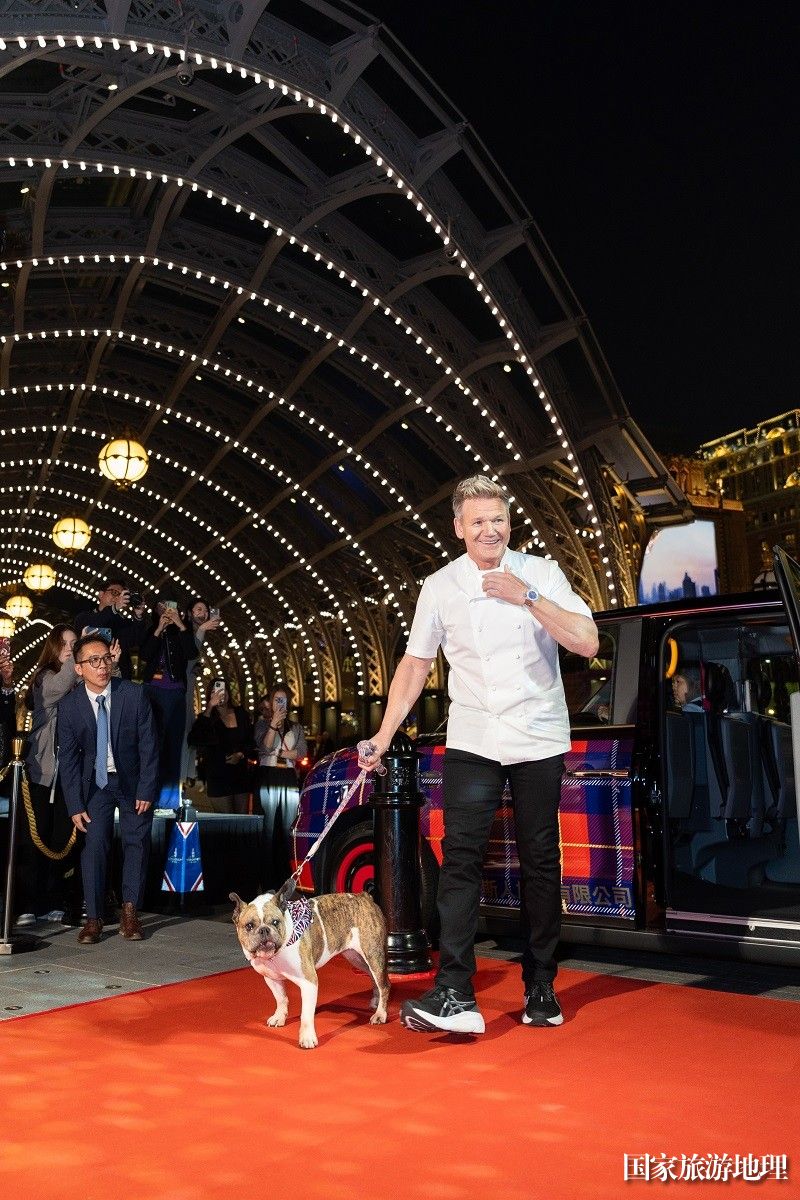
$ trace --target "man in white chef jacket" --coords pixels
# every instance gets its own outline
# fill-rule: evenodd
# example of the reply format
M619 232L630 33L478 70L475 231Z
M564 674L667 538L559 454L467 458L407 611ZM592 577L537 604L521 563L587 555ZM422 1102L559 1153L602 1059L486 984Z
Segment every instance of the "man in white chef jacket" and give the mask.
M374 769L421 692L440 645L449 664L449 709L443 783L445 833L438 896L440 923L440 963L434 987L418 999L404 1002L401 1017L407 1028L477 1034L486 1029L473 990L481 873L491 827L506 781L510 782L521 875L521 904L527 940L523 957L524 1023L537 1026L559 1026L564 1019L553 987L561 917L558 809L564 754L570 747L569 720L558 664L558 644L583 657L597 654L598 634L588 605L574 593L556 561L508 550L511 529L508 503L502 488L484 475L461 480L453 495L455 533L465 544L466 553L424 580L404 658L400 661L390 687L384 719L360 765Z

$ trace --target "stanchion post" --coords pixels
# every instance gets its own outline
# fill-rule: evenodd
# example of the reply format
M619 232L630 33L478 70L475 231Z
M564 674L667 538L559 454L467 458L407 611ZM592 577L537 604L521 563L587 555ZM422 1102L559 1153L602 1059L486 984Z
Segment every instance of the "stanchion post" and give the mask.
M405 976L429 973L432 969L428 940L422 924L419 816L424 802L417 785L418 757L407 735L397 732L385 757L386 775L376 778L371 802L374 814L375 897L385 917L388 936L387 968L391 975Z
M15 951L31 949L36 942L28 936L11 938L14 881L18 818L20 803L23 762L21 757L24 743L23 736L15 735L12 740L12 759L10 765L12 773L12 787L9 808L9 817L8 854L5 887L5 901L3 919L3 932L0 944L0 954L10 954Z

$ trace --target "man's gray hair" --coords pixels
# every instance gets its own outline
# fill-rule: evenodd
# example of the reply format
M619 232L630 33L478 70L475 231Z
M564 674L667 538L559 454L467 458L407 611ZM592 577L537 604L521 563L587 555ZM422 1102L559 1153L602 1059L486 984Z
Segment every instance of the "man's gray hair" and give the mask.
M688 665L678 669L676 675L681 676L686 680L692 697L701 695L701 674L699 666L692 665Z
M454 517L460 519L465 501L471 499L500 499L508 512L509 506L507 495L501 486L485 475L474 475L460 481L453 492L452 502Z

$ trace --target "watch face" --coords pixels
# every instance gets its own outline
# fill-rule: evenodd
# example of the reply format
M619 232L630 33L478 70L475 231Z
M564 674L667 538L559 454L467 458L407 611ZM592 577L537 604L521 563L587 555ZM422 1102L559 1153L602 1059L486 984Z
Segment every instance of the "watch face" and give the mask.
M537 601L539 598L539 593L537 589L533 588L527 590L526 595L526 600L533 602Z

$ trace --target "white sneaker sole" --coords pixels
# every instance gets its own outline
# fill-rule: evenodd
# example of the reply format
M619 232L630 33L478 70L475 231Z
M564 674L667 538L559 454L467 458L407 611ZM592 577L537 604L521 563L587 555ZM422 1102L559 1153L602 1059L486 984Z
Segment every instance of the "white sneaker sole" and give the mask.
M446 1032L477 1035L485 1033L485 1022L481 1014L477 1011L465 1012L449 1017L439 1017L421 1010L414 1009L411 1005L405 1005L401 1015L401 1023L407 1028L415 1031L434 1032Z
M560 1026L563 1022L563 1014L559 1013L556 1017L546 1018L543 1022L535 1021L523 1010L522 1019L522 1023L526 1025L530 1025L538 1027L553 1026Z

